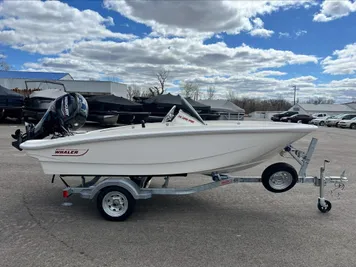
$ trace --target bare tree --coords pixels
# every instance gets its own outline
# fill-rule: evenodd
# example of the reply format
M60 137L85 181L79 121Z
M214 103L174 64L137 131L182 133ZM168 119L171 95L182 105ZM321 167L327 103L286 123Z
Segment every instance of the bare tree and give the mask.
M141 87L135 84L131 84L133 85L129 85L127 91L127 97L129 100L133 100L134 97L139 97L147 95L147 92L144 92L141 88Z
M130 100L132 100L134 95L133 94L133 89L134 91L133 86L129 85L127 88L127 98Z
M231 100L233 103L240 107L244 109L246 113L250 113L254 111L284 111L290 109L292 106L292 104L284 99L280 98L275 99L263 100L256 98L252 98L245 97L241 98L236 98L235 100Z
M165 89L165 83L167 79L169 76L169 71L168 71L164 69L163 69L156 74L158 80L160 84L162 95L164 93Z
M188 97L193 99L194 100L198 100L200 96L200 90L198 85L193 83L194 82L185 82L182 87L182 94L184 97Z
M207 90L207 98L209 99L213 99L215 96L216 91L214 86L209 86L209 88Z
M160 88L156 86L151 86L153 87L149 87L150 96L153 96L163 94L163 92L161 92Z
M168 79L170 72L164 69L163 69L156 73L157 80L158 78L159 86L154 86L149 88L149 90L152 96L157 95L159 95L164 94L165 90L165 85L167 79Z
M226 96L227 100L228 100L232 101L237 99L237 95L236 92L231 89L230 89L226 92Z
M136 86L134 86L132 94L134 98L135 96L138 97L142 96L143 93L140 87Z
M333 104L335 103L334 99L330 99L323 97L314 97L316 98L311 98L306 101L305 102L305 103L310 104Z
M0 60L0 70L7 71L9 71L11 68L9 64L4 60Z

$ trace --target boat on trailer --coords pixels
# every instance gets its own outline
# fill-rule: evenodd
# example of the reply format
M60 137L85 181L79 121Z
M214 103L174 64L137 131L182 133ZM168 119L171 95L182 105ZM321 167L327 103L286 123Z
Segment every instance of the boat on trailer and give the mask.
M294 149L291 144L317 129L314 125L267 122L233 121L204 121L186 99L181 97L182 107L176 114L174 105L160 123L145 123L84 132L77 132L84 124L88 115L88 105L84 97L76 93L69 93L56 99L37 125L26 123L26 130L23 134L19 129L11 136L16 140L11 144L18 149L23 150L30 156L39 160L45 174L58 175L67 187L62 191L65 198L78 192L83 198L96 199L98 208L105 219L118 221L127 219L133 211L136 200L149 198L155 194L188 194L238 182L261 182L267 190L277 193L285 192L293 188L296 183L310 181L320 186L319 211L326 212L331 209L331 203L323 198L323 180L344 182L348 179L343 176L325 178L323 170L319 179L307 177L305 173L316 141L310 147L307 153ZM299 174L292 165L282 162L278 162L267 167L259 178L233 177L229 173L254 167L282 151L289 152L302 165ZM212 176L213 182L206 185L184 189L168 188L170 176L186 176L194 173ZM69 176L81 177L83 183L78 187L72 187L63 179ZM162 188L149 188L152 177L165 177L165 182ZM89 177L94 177L90 182L85 181Z

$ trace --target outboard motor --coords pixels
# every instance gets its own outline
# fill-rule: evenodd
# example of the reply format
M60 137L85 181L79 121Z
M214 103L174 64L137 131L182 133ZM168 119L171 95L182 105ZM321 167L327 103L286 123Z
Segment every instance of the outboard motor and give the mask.
M88 105L86 99L81 95L77 93L68 93L62 96L61 96L54 100L40 121L35 125L30 123L26 125L26 132L22 133L19 129L11 136L17 141L12 142L12 145L16 148L21 151L20 144L28 140L35 139L42 139L50 135L66 136L71 134L71 132L79 129L85 124L88 114Z

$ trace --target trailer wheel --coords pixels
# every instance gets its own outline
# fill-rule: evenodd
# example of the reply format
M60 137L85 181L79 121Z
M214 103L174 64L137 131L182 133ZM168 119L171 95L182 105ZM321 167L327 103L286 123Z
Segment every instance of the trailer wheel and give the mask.
M293 166L289 164L283 162L279 162L271 165L266 168L263 172L261 178L263 186L269 191L275 193L280 193L285 192L293 188L298 180L298 176L297 172Z
M331 210L332 206L330 201L326 200L324 200L326 205L326 207L324 207L320 204L320 200L318 200L318 205L317 205L320 212L325 213L329 212Z
M123 221L127 219L132 213L134 209L136 201L130 193L125 189L121 187L117 186L111 186L101 190L98 196L97 201L97 207L102 216L107 220L112 221Z

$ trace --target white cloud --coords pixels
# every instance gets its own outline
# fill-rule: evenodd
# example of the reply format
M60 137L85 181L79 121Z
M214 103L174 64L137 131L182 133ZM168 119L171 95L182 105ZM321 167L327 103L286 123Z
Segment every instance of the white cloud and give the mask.
M71 48L77 42L83 40L94 40L108 38L122 39L126 40L134 37L135 35L118 33L110 31L107 27L114 24L112 17L105 18L95 11L89 10L79 10L59 1L37 1L6 1L0 2L0 43L11 46L14 48L26 51L43 54L55 54Z
M296 37L299 37L304 35L307 34L307 31L305 30L299 30L295 33Z
M351 13L356 11L356 2L351 0L341 0L337 1L333 0L326 0L321 4L321 8L320 13L315 14L313 20L319 22L326 22L338 19L347 16Z
M295 32L294 33L295 37L294 37L295 39L308 33L307 32L306 30L299 30ZM279 33L279 38L292 38L292 35L290 33L286 32L279 32L278 35Z
M215 33L220 33L225 32L229 34L238 34L242 31L250 31L254 29L251 21L258 16L265 15L283 9L297 7L303 7L310 3L314 3L314 0L280 1L238 1L240 0L228 1L215 0L213 1L188 1L184 0L170 1L157 1L153 0L141 1L119 0L104 0L104 6L109 9L115 10L124 16L134 21L150 26L157 35L190 36L197 36L204 37L211 36ZM272 34L266 30L263 35Z
M284 38L282 37L289 38L290 38L290 34L287 32L279 32L279 38Z
M0 59L5 59L6 57L6 55L0 53Z
M344 49L334 51L332 55L327 57L323 60L322 59L321 64L324 69L324 73L336 75L339 74L355 74L356 72L356 43L345 45Z
M251 37L252 36L258 36L268 38L266 37L271 37L274 32L275 31L264 29L255 29L250 32Z
M254 74L257 76L265 77L268 76L282 76L288 74L285 72L275 71L268 70L264 71L260 71Z
M252 36L257 36L267 38L272 36L274 32L275 31L265 29L263 28L264 26L264 22L259 18L257 18L253 20L254 28L249 34Z
M121 76L125 77L133 75L139 79L144 76L135 70L125 71L132 66L142 66L139 70L147 70L164 67L180 72L184 72L184 75L180 75L176 78L183 78L187 75L213 75L217 74L226 75L232 75L236 73L250 72L254 72L261 69L281 67L290 64L318 63L316 57L307 55L299 55L289 51L284 51L272 49L267 50L254 48L244 45L234 48L230 48L223 42L211 44L203 44L203 41L194 39L173 38L169 39L161 38L152 38L147 37L128 42L98 41L93 41L81 42L74 45L70 53L63 54L57 58L45 58L34 65L25 65L28 67L68 68L68 72L72 70L77 71L83 69L83 74L90 74L90 70L97 72L99 69L105 73L116 73ZM193 72L191 68L196 68Z
M272 49L259 49L244 45L233 48L228 47L224 42L220 42L212 44L204 44L202 40L183 38L146 38L127 42L101 41L88 41L75 44L70 52L62 54L58 57L53 58L49 57L41 59L37 62L29 62L24 65L25 69L33 71L67 71L76 79L87 79L91 78L98 79L105 77L116 77L122 79L125 83L141 85L146 88L156 83L155 72L163 68L170 71L169 83L168 87L175 89L179 86L172 84L176 80L183 81L189 79L200 82L201 86L216 85L224 96L227 89L242 89L246 92L256 90L261 92L270 90L273 95L278 91L288 87L288 81L280 81L274 78L268 78L268 76L281 76L287 74L273 69L293 64L318 63L316 57L309 55L300 55L292 52ZM291 80L290 82L297 83L301 86L311 86L314 82L304 77L299 80Z
M341 90L350 89L354 89L356 90L356 78L345 78L347 79L337 80L331 81L330 83L326 84L322 84L319 86L323 87L327 87L332 90ZM356 91L354 92L356 93Z

